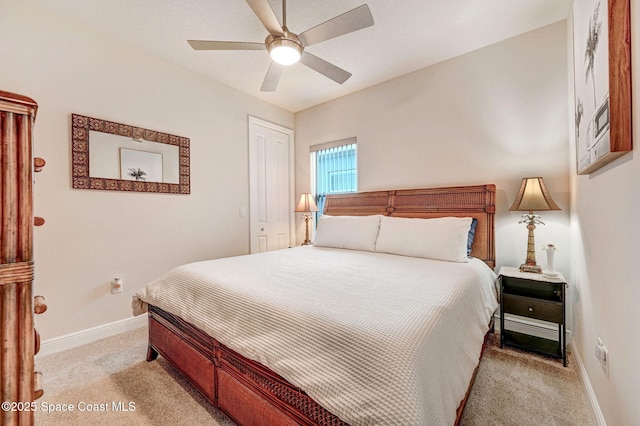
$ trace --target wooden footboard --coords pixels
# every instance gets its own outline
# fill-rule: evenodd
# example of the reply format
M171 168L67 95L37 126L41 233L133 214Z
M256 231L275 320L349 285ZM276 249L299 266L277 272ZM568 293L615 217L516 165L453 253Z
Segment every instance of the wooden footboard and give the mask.
M303 391L289 383L283 378L260 364L246 358L223 345L198 328L176 316L150 305L149 310L149 345L147 361L155 359L159 353L164 357L194 384L214 406L218 407L239 425L263 425L267 426L302 425L325 425L330 426L347 425L343 421L322 407Z
M300 389L290 384L283 378L261 364L246 358L223 345L195 326L157 307L149 305L149 341L147 361L153 361L159 353L184 375L214 406L219 408L240 425L262 425L266 426L307 425L338 426L347 424L321 406ZM477 366L466 394L457 411L456 426L460 420L468 396L477 372Z

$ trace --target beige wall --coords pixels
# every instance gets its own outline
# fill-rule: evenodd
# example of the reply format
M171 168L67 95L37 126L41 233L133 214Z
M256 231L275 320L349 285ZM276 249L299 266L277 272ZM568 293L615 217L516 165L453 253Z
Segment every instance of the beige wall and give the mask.
M46 218L46 225L35 229L36 293L46 296L49 310L35 319L43 340L111 322L131 316L131 296L135 290L172 267L186 262L247 253L249 249L248 217L239 217L239 207L248 207L248 114L293 128L293 114L101 36L75 24L15 1L1 3L0 22L0 89L31 96L40 104L35 127L35 154L47 160L47 167L35 178L35 214ZM191 138L191 196L76 190L71 189L70 170L70 113L77 113L185 136ZM125 291L118 295L110 295L110 280L116 276L122 277Z
M538 246L548 242L560 245L556 267L568 274L569 242L569 192L567 103L566 22L557 23L392 80L357 93L296 113L296 192L309 190L309 146L355 136L359 146L359 190L369 190L493 183L497 185L496 250L498 265L519 265L526 257L527 232L525 226L518 224L520 212L507 212L524 176L543 176L552 195L563 211L541 213L546 224L535 229ZM539 264L545 264L544 252L537 250Z
M633 113L633 152L587 176L577 176L572 160L571 169L572 216L571 220L572 266L573 285L577 288L574 302L575 321L573 348L581 357L605 421L610 425L633 425L640 423L640 365L637 360L640 347L638 314L636 309L640 296L640 274L637 267L640 257L640 227L638 217L640 210L640 161L638 153L640 146L640 124L638 113ZM639 111L640 65L640 9L636 2L631 2L633 111ZM610 358L609 375L605 374L594 354L598 336L602 339L609 350Z

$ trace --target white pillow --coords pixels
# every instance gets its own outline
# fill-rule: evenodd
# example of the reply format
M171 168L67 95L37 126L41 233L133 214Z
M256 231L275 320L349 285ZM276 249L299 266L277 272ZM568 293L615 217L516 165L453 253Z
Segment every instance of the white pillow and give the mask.
M369 251L374 251L380 225L380 221L381 215L359 216L338 216L322 215L318 221L314 245L317 246Z
M389 217L383 216L381 222L379 233L375 248L376 252L381 252L407 256L426 258L455 262L468 262L467 251L467 240L472 218L464 218L450 217L427 219Z

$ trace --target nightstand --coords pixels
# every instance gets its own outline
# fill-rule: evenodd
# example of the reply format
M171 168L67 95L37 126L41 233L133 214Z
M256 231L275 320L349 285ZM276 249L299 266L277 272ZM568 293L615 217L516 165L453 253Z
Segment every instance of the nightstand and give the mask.
M500 290L500 346L507 345L563 359L566 368L565 297L566 279L560 274L554 278L548 278L541 274L520 272L518 268L512 267L501 267L498 279ZM504 329L504 313L545 321L557 324L558 328L558 340L552 340Z

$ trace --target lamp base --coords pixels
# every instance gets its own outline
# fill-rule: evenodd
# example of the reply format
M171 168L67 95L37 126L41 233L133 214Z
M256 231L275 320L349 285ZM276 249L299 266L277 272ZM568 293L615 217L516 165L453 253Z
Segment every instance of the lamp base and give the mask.
M304 219L305 217L305 238L302 244L300 245L304 246L307 245L311 245L312 243L310 239L310 226L311 213L309 212L305 212Z
M542 274L542 269L540 266L536 265L530 265L525 263L520 266L520 272L526 272L533 273Z

